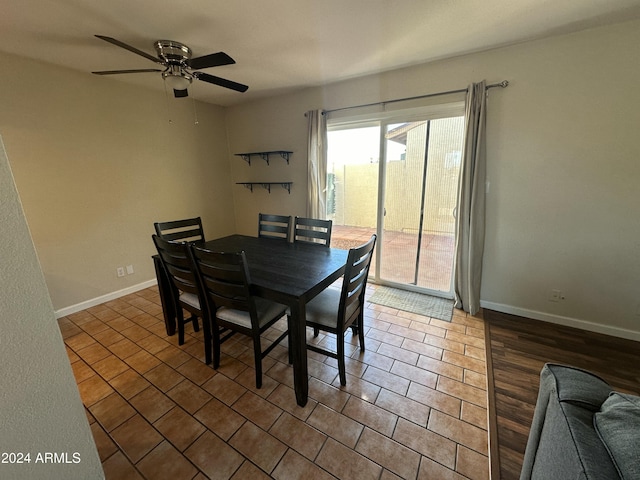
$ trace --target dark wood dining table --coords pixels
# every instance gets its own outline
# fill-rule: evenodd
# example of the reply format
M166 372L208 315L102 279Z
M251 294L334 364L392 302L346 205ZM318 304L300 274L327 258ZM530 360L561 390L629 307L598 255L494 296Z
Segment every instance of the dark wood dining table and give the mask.
M254 237L241 235L233 235L205 242L204 247L210 250L221 252L235 252L244 251L248 262L251 279L256 295L287 305L291 313L288 326L291 339L291 349L296 400L299 406L306 405L308 397L308 375L306 342L305 307L308 302L343 275L348 254L346 250L330 248L320 245L288 242L284 240ZM175 334L175 309L168 288L168 279L157 256L154 259L167 330L168 335Z

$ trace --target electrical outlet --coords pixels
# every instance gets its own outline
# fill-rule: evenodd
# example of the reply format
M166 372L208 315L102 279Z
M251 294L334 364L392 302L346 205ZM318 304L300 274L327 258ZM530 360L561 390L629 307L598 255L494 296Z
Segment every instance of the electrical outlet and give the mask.
M565 294L561 290L553 289L549 291L548 300L551 302L558 302L564 300L565 300Z
M134 269L133 265L127 265L126 270L127 274L129 275L134 273Z
M125 269L122 267L117 267L117 276L120 277L124 277L125 275Z

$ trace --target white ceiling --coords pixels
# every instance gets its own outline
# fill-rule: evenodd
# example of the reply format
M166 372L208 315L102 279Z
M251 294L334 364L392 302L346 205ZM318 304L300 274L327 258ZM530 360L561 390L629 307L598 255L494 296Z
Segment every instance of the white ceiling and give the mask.
M154 55L153 42L159 39L177 40L190 46L195 57L224 50L238 63L202 71L249 85L247 93L239 93L195 80L188 93L197 99L220 105L229 105L289 91L524 41L640 17L640 0L183 0L0 0L0 50L82 71L156 68L151 61L93 37L98 34L112 37ZM101 82L124 81L163 90L163 84L159 72L101 77Z

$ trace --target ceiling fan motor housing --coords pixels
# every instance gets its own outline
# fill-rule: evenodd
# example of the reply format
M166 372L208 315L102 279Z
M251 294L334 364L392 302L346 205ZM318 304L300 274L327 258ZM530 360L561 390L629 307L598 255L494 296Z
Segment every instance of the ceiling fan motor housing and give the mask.
M180 64L185 65L192 56L192 52L190 48L183 44L175 41L167 40L157 40L154 44L158 57L170 64Z
M192 52L190 48L183 44L175 41L167 40L157 40L154 44L158 57L165 62L167 68L162 74L163 79L165 79L174 90L184 90L191 84L193 77L185 70L187 63L192 57Z

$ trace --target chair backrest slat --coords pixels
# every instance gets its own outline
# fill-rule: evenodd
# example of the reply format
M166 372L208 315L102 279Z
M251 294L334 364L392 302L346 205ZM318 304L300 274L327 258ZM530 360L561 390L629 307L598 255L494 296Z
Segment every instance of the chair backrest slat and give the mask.
M292 222L291 216L267 214L259 213L259 219L258 236L261 237L289 240L291 236Z
M205 240L201 219L199 216L195 218L186 219L164 222L158 222L154 223L156 234L164 240L173 241L204 242Z
M250 313L252 324L258 325L257 315L254 302L251 296L250 287L250 276L244 251L237 253L215 252L200 247L192 246L191 248L197 273L200 279L204 294L207 298L212 312L222 307L245 311Z
M351 314L351 318L359 315L364 305L364 297L369 270L377 237L374 233L368 242L358 247L353 248L349 250L341 294L338 323L338 332L349 319L343 317L348 308L357 303L357 305Z
M199 293L196 275L193 268L187 243L181 242L174 242L163 239L156 235L151 236L158 251L161 261L164 265L174 287L180 291L197 295Z
M311 243L321 245L330 246L332 224L332 220L326 220L298 217L296 215L294 225L294 242L298 242Z

